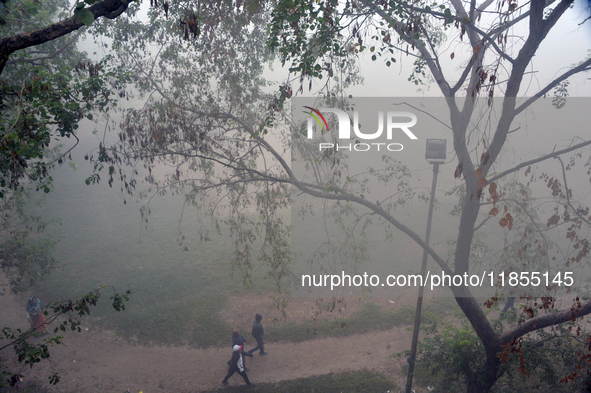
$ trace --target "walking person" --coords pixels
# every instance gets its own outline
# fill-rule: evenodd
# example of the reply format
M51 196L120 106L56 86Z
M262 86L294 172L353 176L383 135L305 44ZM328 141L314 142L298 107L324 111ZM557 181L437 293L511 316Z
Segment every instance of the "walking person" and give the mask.
M241 350L244 354L244 344L249 342L241 335L239 329L234 329L232 333L232 349L235 345L239 345L242 349ZM243 362L245 371L249 371L245 364L245 359L243 359ZM248 356L251 354L247 355Z
M232 333L232 348L234 345L238 345L243 347L244 350L244 344L249 342L241 335L239 329L234 329Z
M30 324L31 329L35 329L35 331L42 334L46 332L47 326L46 322L46 318L43 312L41 301L37 298L31 295L26 305L27 318Z
M265 341L263 340L264 334L264 329L262 323L261 324L262 319L262 315L256 314L253 324L252 332L251 333L257 342L257 346L248 351L251 354L260 349L260 355L265 355L269 353L264 350L264 345Z
M248 353L244 353L241 346L235 345L233 348L233 352L231 360L229 362L229 366L228 373L224 379L223 379L221 384L228 385L228 379L236 372L241 375L248 386L255 386L249 380L245 370L244 364L244 360L243 355L252 357L252 355Z

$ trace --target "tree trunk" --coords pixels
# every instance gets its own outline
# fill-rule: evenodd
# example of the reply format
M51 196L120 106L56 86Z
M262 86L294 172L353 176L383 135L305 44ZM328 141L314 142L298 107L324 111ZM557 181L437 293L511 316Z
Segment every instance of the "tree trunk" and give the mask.
M498 372L500 364L500 361L497 355L500 350L500 348L497 350L489 350L487 347L487 360L485 364L485 371L483 376L472 382L468 384L466 391L468 393L488 393L495 383L500 376Z

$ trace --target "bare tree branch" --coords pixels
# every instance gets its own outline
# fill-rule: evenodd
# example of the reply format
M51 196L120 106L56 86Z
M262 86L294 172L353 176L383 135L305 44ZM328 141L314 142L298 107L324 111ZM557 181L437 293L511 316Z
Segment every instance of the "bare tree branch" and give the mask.
M523 168L548 159L556 157L561 155L578 149L591 144L591 140L589 140L570 147L562 150L557 151L535 159L522 163L499 174L489 179L489 184L509 174L517 171Z
M547 314L535 317L503 333L500 337L500 341L501 345L509 343L515 339L520 337L528 333L551 326L577 319L590 314L591 312L591 301L588 301L579 307L559 312Z
M555 79L537 93L532 97L515 109L515 114L518 114L524 110L534 102L560 83L565 80L571 76L581 72L586 71L591 69L591 57L577 66L564 73Z
M45 56L32 58L28 59L22 59L8 60L5 65L9 65L23 62L27 62L33 64L39 61L52 59L56 56L61 53L66 49L73 43L76 41L80 33L78 33L68 41L67 41L65 45L51 54ZM39 53L41 52L36 52Z

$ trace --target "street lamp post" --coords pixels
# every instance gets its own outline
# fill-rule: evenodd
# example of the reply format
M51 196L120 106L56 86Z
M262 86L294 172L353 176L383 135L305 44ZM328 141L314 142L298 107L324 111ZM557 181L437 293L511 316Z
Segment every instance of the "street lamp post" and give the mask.
M430 239L430 234L434 204L436 186L439 169L439 164L444 162L446 157L446 139L427 139L426 144L426 160L433 165L433 175L428 216L427 226L425 238L425 242L428 246ZM423 281L421 287L420 285L417 300L410 356L408 358L409 367L406 385L406 393L411 393L418 339L422 304L425 283ZM424 249L421 270L421 275L424 279L426 275L428 254Z

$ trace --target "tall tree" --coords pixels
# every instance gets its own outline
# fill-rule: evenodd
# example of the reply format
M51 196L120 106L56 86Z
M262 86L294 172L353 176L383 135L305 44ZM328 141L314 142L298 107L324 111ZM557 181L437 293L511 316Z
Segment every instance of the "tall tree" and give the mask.
M388 67L395 61L394 53L401 50L416 57L414 71L409 80L419 83L428 70L447 103L454 150L458 161L456 174L462 177L464 189L461 202L460 218L455 250L452 261L448 263L380 206L354 197L349 199L364 205L409 235L425 248L443 270L458 275L470 273L472 247L486 187L495 202L498 198L496 182L527 164L500 171L498 159L506 145L514 119L534 102L555 89L560 89L569 77L590 69L591 59L582 59L580 63L557 75L528 99L520 102L516 99L523 86L524 77L539 47L574 2L565 0L554 4L535 0L521 6L516 2L473 1L466 3L452 0L448 3L412 2L371 2L360 0L343 4L335 1L312 4L305 2L280 2L271 25L271 46L277 49L284 62L291 61L290 71L298 73L302 79L334 75L333 66L342 57L365 51L373 52L372 59L384 58ZM481 377L467 381L467 392L488 392L499 378L504 360L501 354L529 333L581 317L591 312L591 303L578 303L562 311L542 315L532 312L529 319L503 331L497 332L468 286L451 286L456 300L484 347L486 358ZM481 143L480 149L470 149L470 125L477 115L476 103L482 94L492 102L493 98L502 99L502 108L497 124L476 137ZM441 44L441 29L450 35L457 31L457 50L448 55L464 60L461 69L443 69L442 57L446 50ZM588 145L591 141L583 141L565 150L548 154L534 162L538 162ZM576 247L583 251L574 258L585 258L590 250L584 238ZM513 223L510 215L500 220L500 224L510 229ZM512 37L510 31L516 28L524 28L524 36ZM587 225L587 219L579 214L575 225ZM568 214L555 220L552 224L571 219ZM555 185L567 194L564 181Z
M187 39L190 20L220 20L208 36L203 34L183 53L181 41L159 41L158 54L148 60L138 61L129 50L120 53L137 63L137 86L150 96L143 109L130 110L122 124L121 143L110 151L108 161L122 163L143 160L153 192L184 191L190 203L214 213L224 204L229 213L218 218L230 225L236 248L235 267L240 268L248 279L254 240L264 238L261 257L270 267L269 274L280 288L289 271L290 256L285 223L277 212L279 208L289 206L290 186L313 197L359 206L379 217L423 247L446 274L460 275L469 274L478 218L498 215L497 202L506 195L498 185L506 176L525 167L580 149L591 143L588 139L509 169L497 161L505 147L515 117L538 99L554 91L561 96L568 78L591 68L591 59L582 59L580 63L562 72L525 101L517 102L526 72L543 41L572 5L572 0L551 3L535 0L522 6L514 2L451 2L438 4L424 2L384 1L328 1L279 1L271 11L254 3L223 3L228 7L226 17L202 4L189 13L180 30ZM334 175L342 167L341 158L329 152L315 161L334 176L307 183L294 172L287 153L290 146L289 136L270 129L284 120L281 110L295 92L303 92L305 85L321 78L350 84L358 75L350 60L366 50L374 60L383 59L389 68L394 62L398 50L416 58L410 81L421 84L429 73L445 98L457 161L457 174L462 182L459 225L452 260L448 262L397 217L394 208L369 201L348 177ZM553 298L523 306L525 318L500 331L485 312L486 308L467 286L451 286L453 294L485 350L478 377L466 380L466 392L488 392L504 371L505 353L519 353L522 339L536 340L545 328L575 321L591 312L591 303L577 300L560 311L554 307ZM577 251L566 258L567 262L586 261L589 245L577 230L588 225L588 208L562 203L572 195L565 181L548 176L547 180L564 211L547 222L549 226L564 225L571 228L569 240ZM264 53L259 41L263 27L257 23L271 13L268 43L295 75L295 81L281 85L276 95L261 93L260 68L251 66L256 53ZM499 121L476 138L479 148L470 148L469 125L476 115L476 103L484 95L484 101L502 99ZM441 57L445 49L441 44L444 37L456 31L457 49L448 56L464 62L459 73L455 66L446 74ZM510 212L505 211L498 223L507 230L520 231L518 239L535 231L536 221L517 226ZM232 59L206 65L205 56L216 59L219 53L230 54ZM225 22L232 19L245 21L238 29L227 30ZM122 183L130 192L135 185L124 172L120 172ZM156 173L155 166L164 162L172 167L168 174ZM142 37L159 40L158 29L148 29ZM243 19L240 11L255 5L256 12ZM250 204L258 214L258 220L243 212ZM523 27L524 36L511 36L510 30ZM156 20L166 25L164 14L151 15ZM481 211L484 204L494 204L493 210ZM521 200L511 206L517 209L527 201ZM209 52L192 50L197 47L211 48ZM392 164L389 174L402 169ZM536 233L546 239L549 233Z

